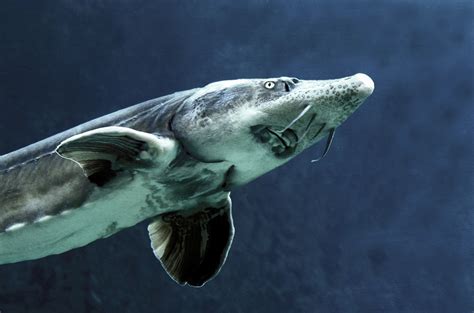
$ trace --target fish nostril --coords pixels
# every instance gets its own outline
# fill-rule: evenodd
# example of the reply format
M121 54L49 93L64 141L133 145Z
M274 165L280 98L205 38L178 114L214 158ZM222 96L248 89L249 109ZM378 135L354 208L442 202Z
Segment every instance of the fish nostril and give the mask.
M288 92L290 91L290 87L289 87L288 83L285 82L284 84L285 86L285 91Z
M292 82L296 84L299 83L299 79L295 78L292 78Z

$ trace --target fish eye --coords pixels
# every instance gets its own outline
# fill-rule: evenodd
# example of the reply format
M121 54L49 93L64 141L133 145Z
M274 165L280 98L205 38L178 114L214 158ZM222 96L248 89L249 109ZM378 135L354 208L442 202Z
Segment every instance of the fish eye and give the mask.
M267 81L266 83L265 81L264 87L267 89L273 89L275 86L275 82L271 81Z

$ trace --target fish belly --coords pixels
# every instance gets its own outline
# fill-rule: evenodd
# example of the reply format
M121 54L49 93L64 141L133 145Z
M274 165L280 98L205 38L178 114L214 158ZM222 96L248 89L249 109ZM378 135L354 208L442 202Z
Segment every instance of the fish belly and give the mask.
M103 196L97 195L92 196L95 200L84 203L81 207L63 211L56 215L44 216L31 223L18 223L12 226L6 231L0 233L0 264L13 263L62 253L72 249L84 246L98 239L107 237L123 229L134 225L145 219L159 214L166 209L157 205L150 205L150 192L144 185L142 179L137 179L125 187L109 193Z

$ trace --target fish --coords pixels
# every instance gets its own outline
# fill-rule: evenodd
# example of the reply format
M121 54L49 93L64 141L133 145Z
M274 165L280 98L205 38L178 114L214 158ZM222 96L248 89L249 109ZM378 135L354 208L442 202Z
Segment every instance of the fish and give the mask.
M312 161L317 163L329 150L337 129L374 91L374 81L365 74L360 73L333 80L305 80L285 76L276 78L227 80L153 99L98 118L13 152L0 156L0 264L16 263L58 254L81 247L147 220L152 251L171 278L179 284L200 287L217 275L225 262L235 232L232 217L231 191L284 164L303 151L326 138L326 145L322 156Z

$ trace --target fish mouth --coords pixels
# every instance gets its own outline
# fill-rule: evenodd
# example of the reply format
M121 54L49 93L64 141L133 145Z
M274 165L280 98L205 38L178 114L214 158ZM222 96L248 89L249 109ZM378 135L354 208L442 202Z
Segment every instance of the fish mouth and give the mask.
M335 131L335 127L329 128L326 122L324 123L315 123L317 114L313 113L310 117L302 133L299 137L297 132L292 128L300 120L304 117L306 113L310 111L312 105L308 104L287 126L282 129L275 129L274 127L266 125L256 125L251 127L251 131L257 140L259 142L268 145L277 158L288 158L294 154L298 145L313 128L313 124L321 126L314 128L318 130L309 140L309 142L314 142L319 135L322 134L325 129L327 129L328 137L323 154L318 158L311 161L312 162L319 162L328 152L334 137Z
M281 158L286 158L294 154L298 145L298 137L297 132L290 128L286 129L282 132L279 131L268 125L256 125L251 127L251 131L254 136L258 142L268 145L270 149L276 157Z
M274 127L266 125L256 125L251 127L251 131L258 142L267 145L277 158L287 158L293 155L297 149L298 145L302 140L307 132L306 130L300 138L299 138L296 131L290 128L288 128L283 131L276 130ZM321 156L315 159L311 160L312 163L320 161L325 157L329 150L333 141L336 128L327 128L327 124L323 123L319 128L318 126L316 133L311 137L310 142L312 142L327 129L327 138L324 150Z

